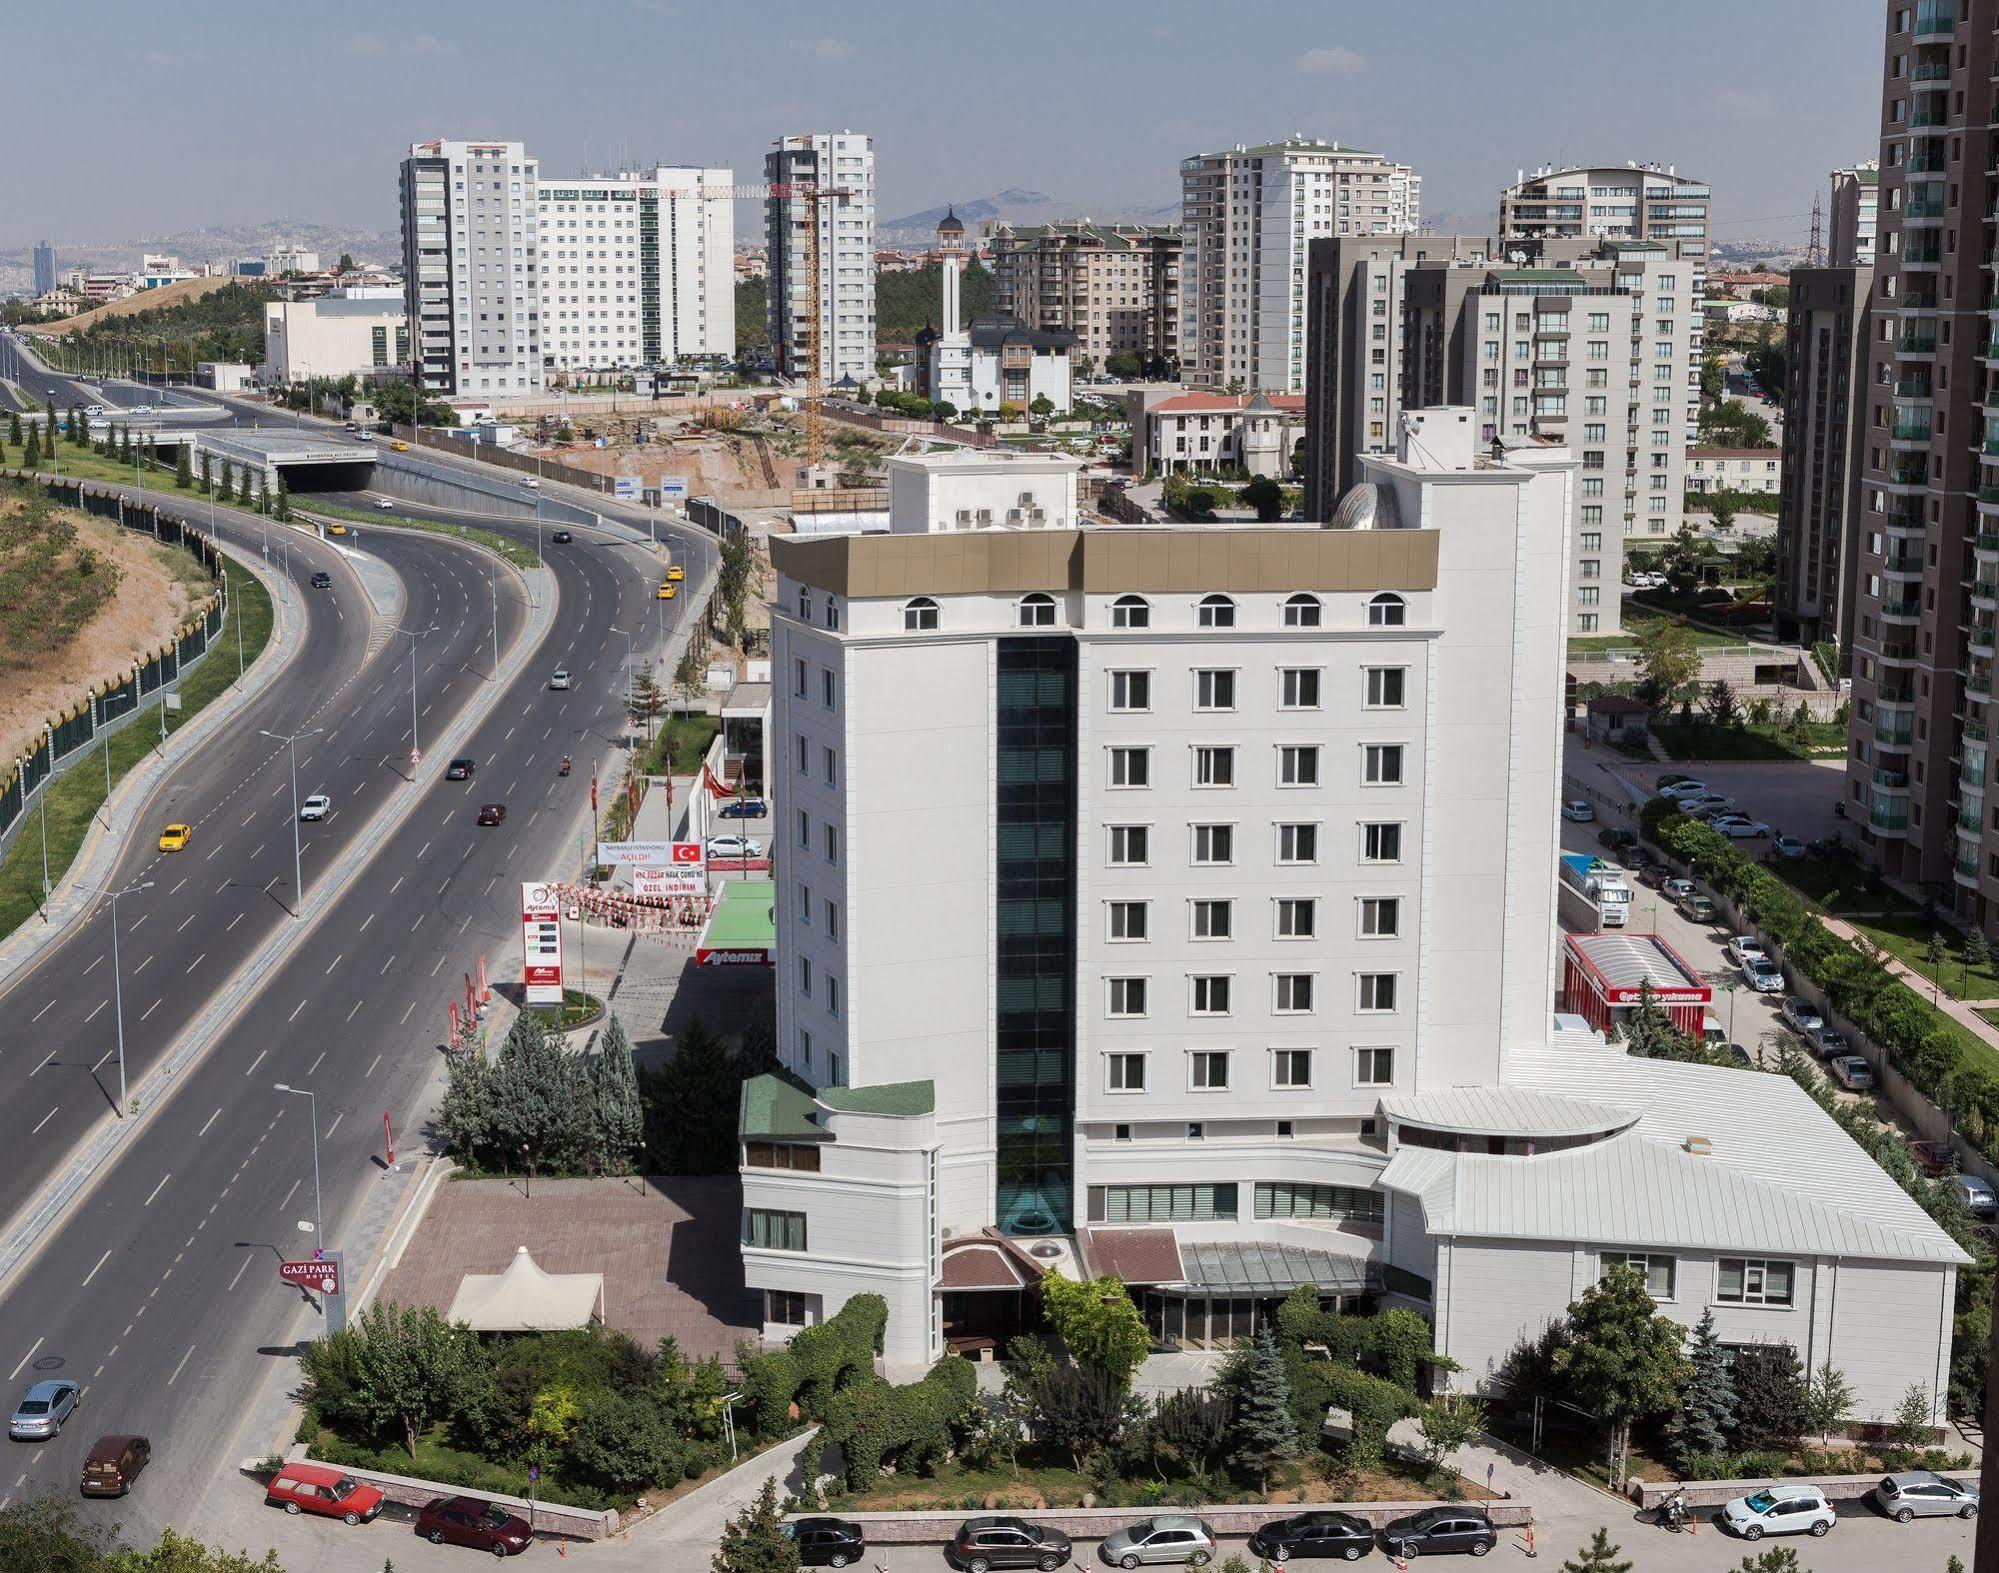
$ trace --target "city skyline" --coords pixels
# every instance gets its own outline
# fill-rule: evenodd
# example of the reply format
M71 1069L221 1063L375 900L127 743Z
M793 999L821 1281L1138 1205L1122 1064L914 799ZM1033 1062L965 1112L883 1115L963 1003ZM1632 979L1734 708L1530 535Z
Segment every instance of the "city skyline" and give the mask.
M1489 214L1516 172L1544 162L1658 160L1715 183L1717 238L1802 236L1828 167L1872 152L1870 63L1879 51L1879 10L1854 0L1807 8L1794 3L1745 14L1705 0L1682 9L1668 31L1561 0L1531 29L1495 25L1490 10L1452 2L1425 13L1331 15L1307 4L1270 4L1264 29L1209 34L1199 8L1186 4L1048 11L1071 59L1113 59L1136 92L1096 90L1103 77L1037 96L1036 114L995 137L950 94L924 94L919 84L963 71L964 30L897 3L834 19L785 3L748 15L632 0L578 12L566 38L512 0L488 7L477 30L409 26L400 12L363 0L336 27L304 20L236 33L222 7L197 3L167 17L115 3L81 8L116 24L98 63L139 89L107 98L86 117L67 116L75 85L54 71L16 79L4 122L17 145L30 128L65 123L66 160L22 162L11 174L0 246L105 244L208 225L303 221L386 231L395 228L394 166L411 141L440 135L520 138L551 168L596 169L649 160L729 166L751 181L778 135L850 127L877 137L883 219L1017 187L1101 212L1177 206L1180 158L1297 131L1383 152L1424 175L1426 217L1439 227ZM1036 30L1026 25L979 46L985 69L1013 64L1058 89L1065 68L1025 42ZM22 14L10 35L27 59L61 48L79 12ZM1781 52L1789 81L1814 83L1810 94L1772 92L1764 63ZM76 179L77 161L124 170L116 188ZM1199 36L1202 91L1188 91L1186 42ZM287 54L343 70L279 70ZM1606 53L1635 61L1633 71L1603 71ZM510 48L526 28L540 35L533 52ZM1708 46L1723 26L1732 44L1723 55ZM1679 122L1666 131L1659 110L1670 101ZM216 91L239 112L216 114Z

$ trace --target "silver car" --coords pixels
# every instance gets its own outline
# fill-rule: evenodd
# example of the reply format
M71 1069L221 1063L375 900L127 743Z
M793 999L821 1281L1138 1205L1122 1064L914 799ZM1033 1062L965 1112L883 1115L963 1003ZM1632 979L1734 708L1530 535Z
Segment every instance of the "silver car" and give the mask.
M1146 1564L1157 1564L1205 1566L1213 1557L1217 1543L1213 1529L1202 1520L1190 1515L1160 1515L1131 1525L1107 1537L1100 1545L1099 1556L1104 1565L1131 1570Z
M45 1380L32 1385L19 1402L9 1421L9 1436L17 1440L40 1440L55 1436L77 1406L81 1394L76 1383L64 1380Z
M1976 1486L1925 1471L1910 1471L1888 1475L1874 1488L1871 1495L1882 1511L1899 1522L1907 1523L1918 1516L1954 1516L1966 1519L1976 1517L1981 1496Z

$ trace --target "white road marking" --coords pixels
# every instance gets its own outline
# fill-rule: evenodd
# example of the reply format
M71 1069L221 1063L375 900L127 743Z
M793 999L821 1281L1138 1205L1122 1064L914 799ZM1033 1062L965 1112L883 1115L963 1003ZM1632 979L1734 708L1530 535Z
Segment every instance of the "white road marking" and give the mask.
M253 1073L261 1062L268 1052L267 1048L260 1051L245 1072L246 1076Z
M325 1057L326 1051L322 1050L309 1067L306 1076L309 1077L315 1072Z
M105 959L104 954L101 954L85 968L80 976L86 976L98 965Z
M56 1051L53 1047L42 1061L28 1074L31 1078L52 1061Z
M112 1253L108 1248L100 1258L83 1281L81 1287L87 1288Z
M350 1023L363 1002L360 998L357 998L345 1020Z
M27 1353L10 1373L7 1379L10 1382L14 1380L33 1357L42 1345L44 1338L38 1337Z
M430 976L435 977L443 962L444 956L440 954L431 971Z
M208 1131L219 1117L221 1110L219 1106L196 1134L198 1139L206 1135Z
M228 1290L233 1290L250 1264L251 1257L246 1256L228 1285Z
M187 973L191 973L205 958L205 952L200 955L185 969Z
M225 933L231 931L241 919L243 914L239 912L231 921L225 929Z
M407 1023L410 1015L415 1010L415 1003L413 1000L407 1007L398 1025L403 1025Z
M343 958L344 953L336 955L334 959L325 970L325 975L329 975Z
M365 932L365 929L372 923L375 913L370 910L357 932Z
M154 1002L139 1018L141 1022L149 1018L152 1013L156 1010L163 1001L163 997Z
M86 1024L106 1007L110 1003L108 999L102 1000L90 1013L85 1019Z
M190 913L177 928L176 932L181 934L194 920L196 914Z
M344 1118L344 1109L332 1123L322 1135L322 1140L330 1140L334 1131Z
M32 1130L30 1135L37 1134L59 1110L59 1105L52 1108Z
M288 1019L288 1023L295 1021L297 1017L303 1010L306 1001L302 998Z
M372 1076L373 1071L378 1067L383 1057L382 1053L378 1053L364 1074L364 1078L368 1076Z
M177 894L182 887L187 883L188 876L183 876L169 892L170 896Z
M142 1206L150 1206L151 1201L155 1199L160 1191L171 1177L169 1170L155 1186Z
M55 1003L54 999L50 999L31 1019L31 1025L39 1020Z
M400 887L406 876L399 875L388 894L393 895Z
M149 954L139 965L135 970L135 977L144 971L154 957Z
M191 1345L188 1351L184 1354L171 1375L167 1386L172 1387L194 1351L195 1345Z

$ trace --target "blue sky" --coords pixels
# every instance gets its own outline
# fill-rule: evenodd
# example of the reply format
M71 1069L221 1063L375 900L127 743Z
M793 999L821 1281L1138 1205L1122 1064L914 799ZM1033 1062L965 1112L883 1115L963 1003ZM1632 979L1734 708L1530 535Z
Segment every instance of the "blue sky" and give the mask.
M4 34L12 60L0 98L0 245L41 237L105 240L283 216L377 229L394 225L395 164L410 141L434 135L520 136L556 175L631 157L727 164L754 181L771 138L794 130L855 128L875 135L881 217L1018 186L1101 209L1172 202L1182 155L1298 131L1390 153L1423 173L1427 213L1478 218L1519 168L1545 161L1657 159L1713 181L1719 237L1798 233L1829 168L1875 152L1883 7L1867 0L1654 0L1439 0L1393 5L1332 0L1009 0L992 6L855 0L839 8L770 0L503 0L423 6L354 0L309 11L284 4L74 0L10 8ZM38 67L85 56L89 72Z

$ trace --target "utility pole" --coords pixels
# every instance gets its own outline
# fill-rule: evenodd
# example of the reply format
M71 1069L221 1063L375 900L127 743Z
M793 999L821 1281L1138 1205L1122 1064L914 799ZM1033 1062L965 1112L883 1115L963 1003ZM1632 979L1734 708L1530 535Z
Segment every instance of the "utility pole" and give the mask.
M273 1084L273 1090L282 1093L308 1097L313 1133L312 1145L315 1183L315 1246L322 1251L326 1249L322 1212L319 1152L319 1129L316 1112L316 1096L312 1090L296 1088L282 1083Z
M438 625L434 624L422 630L397 628L397 634L411 638L410 654L412 721L412 738L411 759L412 773L420 761L420 746L418 738L419 715L417 705L417 644L420 639L436 631Z
M145 881L121 889L99 889L97 894L108 895L111 903L111 930L114 973L114 1012L119 1070L119 1092L114 1111L121 1120L127 1113L126 1063L122 1011L122 976L118 938L117 904L120 897L153 887L154 881Z
M296 755L296 743L299 738L319 735L324 728L315 728L307 731L287 735L260 728L260 734L287 743L291 768L292 822L295 863L295 895L294 912L295 918L304 918L304 889L302 881L302 857Z

